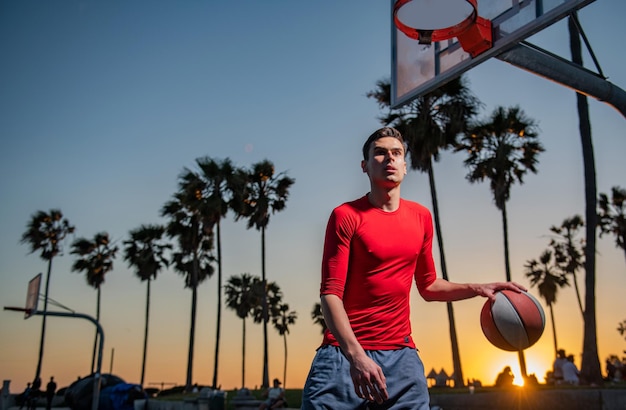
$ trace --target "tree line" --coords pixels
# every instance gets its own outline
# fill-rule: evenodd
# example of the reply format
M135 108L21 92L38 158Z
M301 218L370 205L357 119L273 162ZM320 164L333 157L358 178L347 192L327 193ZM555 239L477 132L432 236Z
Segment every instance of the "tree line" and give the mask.
M146 299L144 337L140 384L144 386L149 327L151 282L164 270L170 267L184 278L185 286L191 290L191 319L185 390L191 392L193 369L198 285L217 273L217 322L212 388L219 387L218 376L221 323L222 291L226 292L226 306L236 312L237 316L243 319L245 340L245 320L250 314L264 329L263 387L269 386L268 365L267 328L269 321L285 340L285 380L287 351L286 337L298 316L283 300L283 293L275 282L267 282L265 265L265 232L272 214L285 210L290 188L296 181L284 172L276 173L272 162L264 159L248 168L235 167L229 158L223 160L202 157L195 160L196 169L184 168L178 178L178 189L162 207L159 214L165 219L165 224L143 224L129 232L127 239L123 241L123 258L139 279L146 282ZM39 256L48 263L44 292L44 303L39 353L35 378L40 377L44 348L49 285L54 257L61 255L63 240L76 229L58 208L48 211L38 211L32 215L20 241L29 246L31 253L39 252ZM223 276L221 250L221 222L231 211L236 221L245 219L248 229L254 228L261 233L262 276L258 278L245 273L230 277L226 286L222 286ZM100 292L107 273L113 270L113 264L119 250L112 242L107 232L99 232L92 238L81 237L71 242L70 253L76 256L71 271L85 274L88 285L97 290L96 321L100 318ZM98 336L96 332L91 368L93 374Z

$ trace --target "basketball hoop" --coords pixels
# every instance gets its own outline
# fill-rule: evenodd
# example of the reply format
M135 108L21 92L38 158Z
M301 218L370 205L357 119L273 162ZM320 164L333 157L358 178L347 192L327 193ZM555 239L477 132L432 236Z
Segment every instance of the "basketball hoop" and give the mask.
M397 28L410 38L417 40L421 44L429 44L457 37L464 51L474 57L493 47L492 21L478 16L477 0L397 0L394 5L393 12L394 23Z

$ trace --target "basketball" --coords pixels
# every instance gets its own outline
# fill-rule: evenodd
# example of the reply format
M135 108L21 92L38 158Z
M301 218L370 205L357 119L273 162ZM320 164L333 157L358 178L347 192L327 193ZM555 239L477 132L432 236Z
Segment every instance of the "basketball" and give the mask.
M535 344L542 335L545 325L545 314L540 304L533 296L526 292L519 293L509 290L504 290L496 293L496 301L487 300L481 311L480 320L482 331L491 344L503 350L510 351L521 351Z

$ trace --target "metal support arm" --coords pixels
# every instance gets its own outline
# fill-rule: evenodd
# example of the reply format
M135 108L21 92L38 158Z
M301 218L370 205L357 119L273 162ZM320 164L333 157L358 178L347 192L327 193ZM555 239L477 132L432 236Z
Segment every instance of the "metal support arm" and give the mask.
M600 101L605 102L617 109L626 118L626 92L597 74L582 67L546 51L522 42L496 56L498 59L568 87L578 92L595 98Z

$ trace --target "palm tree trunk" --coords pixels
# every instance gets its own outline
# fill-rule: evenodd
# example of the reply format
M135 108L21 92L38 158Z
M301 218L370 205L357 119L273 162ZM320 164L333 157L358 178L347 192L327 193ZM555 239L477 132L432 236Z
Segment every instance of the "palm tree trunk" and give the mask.
M597 348L597 333L595 299L595 260L597 217L597 193L595 163L587 98L584 94L576 93L579 124L584 166L586 210L585 214L586 224L585 271L586 271L585 284L586 289L585 302L583 352L580 375L584 383L601 385L603 381ZM568 25L572 62L582 66L582 54L579 33L575 23L577 18L575 12L568 20Z
M35 380L40 377L41 373L42 363L43 358L45 337L46 329L47 310L49 289L49 285L51 273L52 258L49 259L47 274L46 279L44 298L44 314L42 320L42 326L41 330L39 351L38 360L35 377L33 380ZM36 295L37 299L39 298L39 295Z
M185 392L192 392L193 363L194 351L195 331L195 327L197 312L197 285L193 285L192 290L191 322L189 340L188 362L187 367L186 381L186 385Z
M217 240L217 260L218 264L217 309L216 339L215 350L214 366L212 388L217 390L218 370L219 352L221 332L221 316L222 300L221 302L222 294L222 265L221 242L221 236L220 223L218 219L216 224Z
M510 265L509 254L508 228L507 214L506 209L506 202L503 202L501 210L502 210L503 229L504 249L505 265L506 281L509 282L512 280L511 277Z
M99 333L97 329L95 334L93 347L91 367L91 373L92 375L95 371L95 362L97 346L99 338ZM96 320L99 324L100 322L100 316L101 296L101 292L100 285L98 285L97 292L97 303Z
M244 388L245 386L245 364L246 350L245 346L246 334L246 329L245 318L242 319L243 324L242 337L242 374L241 387Z
M286 333L283 334L284 350L284 359L283 378L283 387L286 388L287 360L288 355L287 346L287 340Z
M193 265L191 282L192 292L191 319L189 342L188 359L185 392L191 392L192 390L193 364L195 337L195 330L197 311L197 296L198 274L198 264L197 253L194 249L193 258Z
M501 209L502 211L503 228L504 246L505 265L506 277L507 282L511 281L510 261L509 254L508 227L507 215L506 208L506 201L503 201ZM523 349L518 352L518 358L520 366L520 372L523 379L526 380L527 376L526 365Z
M265 263L265 227L263 226L261 230L262 240L262 268L263 296L262 300L263 320L264 355L263 362L263 375L262 388L269 388L268 360L268 342L267 325L268 317L267 294L267 287Z
M580 291L578 281L575 273L572 273L574 285L580 312L584 320L584 311L580 294Z
M554 347L555 357L556 357L558 349L557 335L556 331L554 315L553 309L553 305L549 303L549 308L550 312L551 320L553 335Z
M143 388L144 385L145 375L146 362L147 354L147 347L149 324L150 303L151 285L151 280L152 279L148 278L147 283L146 304L145 317L144 338L143 349L142 364L140 384Z
M464 378L462 370L455 321L453 306L452 302L446 302L449 324L449 328L451 343L454 374L454 387L459 388L464 386ZM430 159L430 165L428 171L434 218L436 233L440 254L440 262L443 279L448 280L448 276L443 243L437 196L432 159Z

